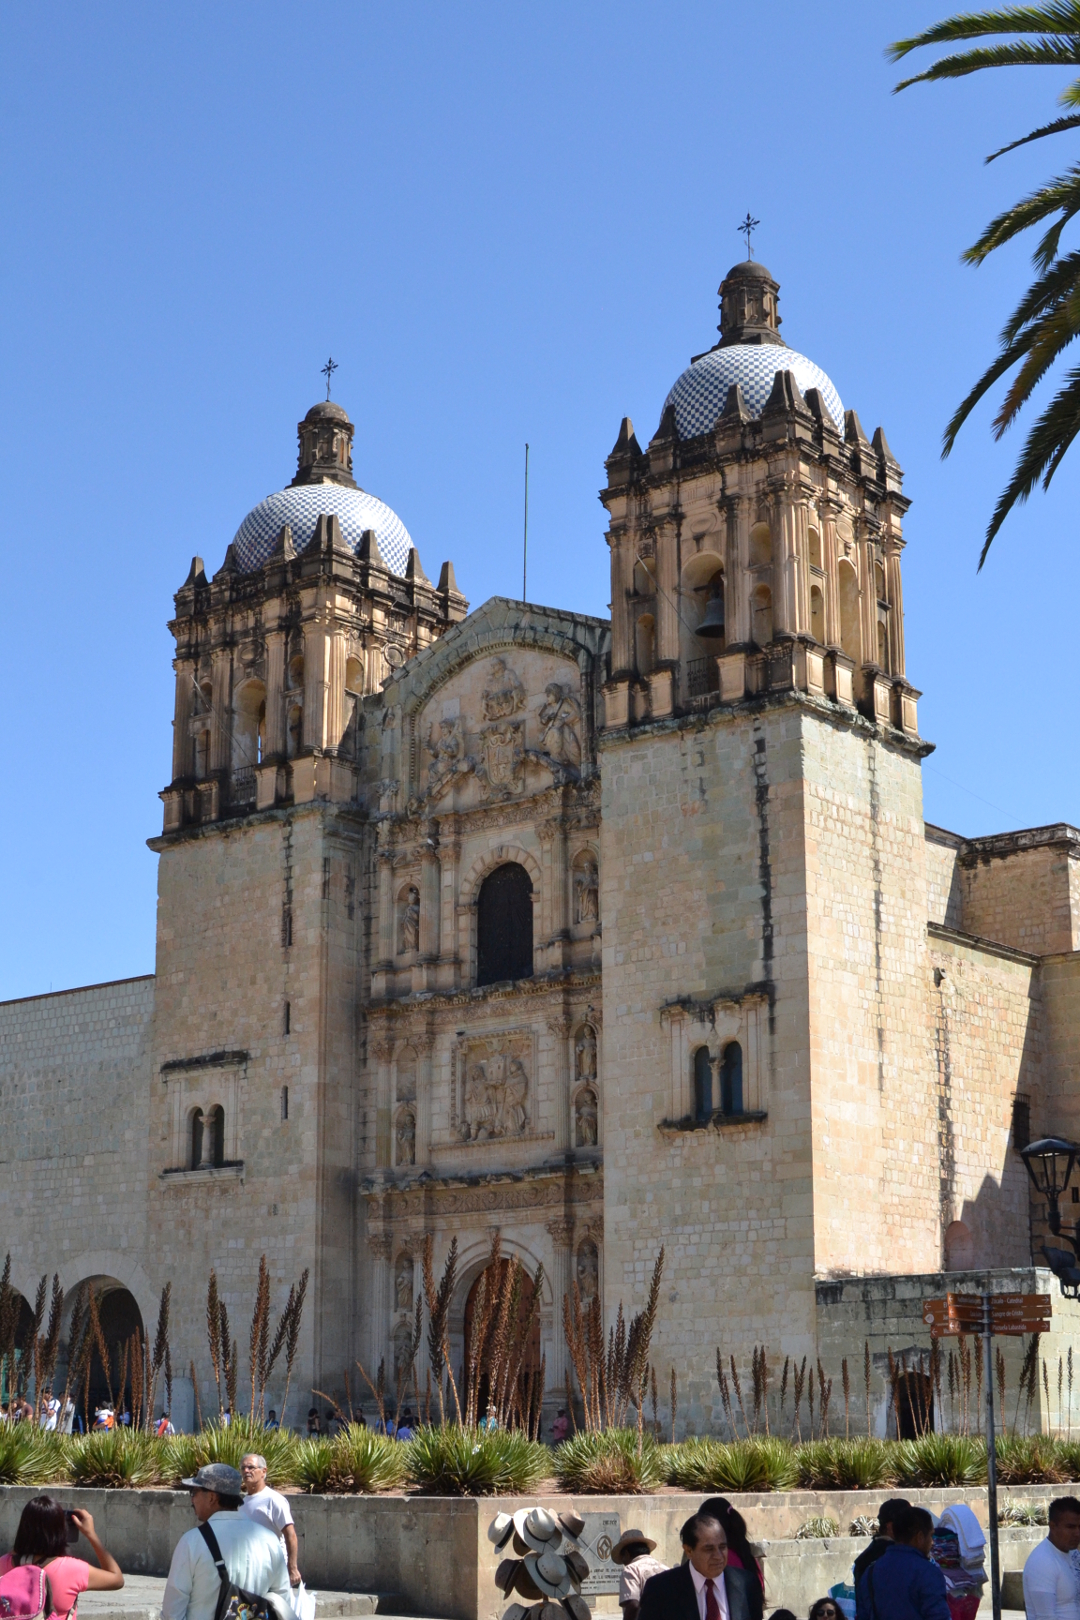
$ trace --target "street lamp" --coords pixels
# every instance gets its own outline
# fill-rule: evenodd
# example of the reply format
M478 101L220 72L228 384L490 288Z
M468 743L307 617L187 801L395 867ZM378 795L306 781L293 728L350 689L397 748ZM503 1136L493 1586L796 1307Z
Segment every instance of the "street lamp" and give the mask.
M1080 1267L1076 1262L1080 1247L1076 1227L1071 1232L1063 1229L1060 1210L1060 1201L1068 1187L1080 1150L1080 1146L1061 1138L1049 1137L1031 1143L1020 1152L1036 1191L1046 1200L1049 1231L1056 1237L1063 1237L1071 1246L1073 1253L1043 1245L1043 1252L1050 1267L1058 1278L1063 1293L1076 1299L1080 1293Z

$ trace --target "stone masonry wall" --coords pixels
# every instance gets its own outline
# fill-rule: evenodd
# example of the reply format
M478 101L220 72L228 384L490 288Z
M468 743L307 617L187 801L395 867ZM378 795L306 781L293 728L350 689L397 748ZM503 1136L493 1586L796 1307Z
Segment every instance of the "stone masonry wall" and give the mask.
M959 865L962 888L962 927L966 932L1035 954L1069 952L1080 944L1080 917L1074 893L1079 866L1072 854L1072 845L1063 840L1030 846L1016 841L1018 834L1007 837L972 841Z
M173 1279L174 1360L182 1367L194 1358L205 1412L211 1384L203 1316L209 1270L214 1266L236 1337L244 1341L253 1305L260 1254L267 1254L275 1315L305 1267L312 1272L290 1414L308 1410L311 1388L350 1362L356 1334L354 1198L357 994L362 923L359 889L361 841L355 824L322 806L300 811L272 812L163 846L160 866L158 972L150 1162L147 1175L148 1262L157 1286ZM183 1164L185 1130L176 1126L193 1105L206 1106L225 1098L227 1155L244 1168L161 1176ZM288 1117L284 1118L283 1087L288 1087Z
M3 1249L11 1253L13 1282L30 1300L42 1272L58 1272L67 1291L89 1276L114 1276L132 1291L145 1317L153 1312L154 1298L144 1266L146 1202L144 1165L149 1115L150 1040L156 987L152 975L0 1004L0 1225Z
M956 835L926 824L925 829L928 921L957 929L963 926L961 909L962 893L958 863L958 855L965 841Z

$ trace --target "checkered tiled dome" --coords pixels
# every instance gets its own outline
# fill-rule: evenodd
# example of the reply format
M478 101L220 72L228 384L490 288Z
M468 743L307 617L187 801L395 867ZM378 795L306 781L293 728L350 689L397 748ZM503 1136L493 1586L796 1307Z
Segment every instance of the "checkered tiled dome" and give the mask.
M730 386L739 383L750 416L759 417L769 396L777 371L791 370L802 393L817 386L841 436L844 431L843 407L833 383L821 369L804 356L782 344L766 343L758 344L732 344L716 348L697 359L680 375L668 395L664 406L674 405L680 439L692 437L712 429L724 408Z
M338 515L343 538L352 551L358 552L363 531L374 529L385 564L393 573L404 576L412 545L411 538L398 516L381 501L364 491L328 482L289 487L267 497L246 516L236 533L233 543L238 568L243 572L253 571L268 561L283 525L290 524L295 550L302 551L312 540L319 515Z

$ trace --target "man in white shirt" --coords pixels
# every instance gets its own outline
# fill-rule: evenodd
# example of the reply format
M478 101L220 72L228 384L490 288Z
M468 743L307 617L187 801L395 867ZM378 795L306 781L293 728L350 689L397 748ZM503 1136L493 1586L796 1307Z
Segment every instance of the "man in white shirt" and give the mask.
M1048 1537L1036 1546L1026 1561L1023 1572L1023 1590L1028 1620L1080 1620L1080 1502L1074 1497L1062 1497L1051 1502L1048 1514Z
M240 1511L242 1515L267 1528L283 1540L291 1587L298 1587L302 1581L298 1566L298 1540L290 1505L285 1495L267 1486L267 1462L261 1454L248 1454L241 1461L241 1476L245 1497Z
M208 1524L218 1543L230 1580L242 1590L267 1598L283 1620L290 1620L292 1609L291 1590L284 1555L278 1538L266 1527L240 1515L242 1482L239 1472L226 1464L216 1463L201 1468L193 1478L181 1482L191 1493L192 1507L200 1524ZM198 1528L183 1535L174 1550L162 1603L162 1620L213 1620L222 1583L213 1556Z

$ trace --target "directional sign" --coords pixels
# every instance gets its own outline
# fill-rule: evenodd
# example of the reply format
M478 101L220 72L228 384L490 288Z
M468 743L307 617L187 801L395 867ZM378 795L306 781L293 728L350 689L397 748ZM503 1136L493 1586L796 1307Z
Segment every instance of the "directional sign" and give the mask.
M1052 1306L1051 1297L1046 1295L1001 1294L990 1297L992 1333L1011 1336L1047 1332L1051 1326ZM930 1329L932 1337L980 1333L984 1326L983 1297L971 1294L949 1294L945 1298L924 1301L923 1321Z

